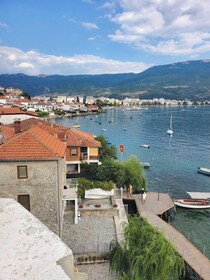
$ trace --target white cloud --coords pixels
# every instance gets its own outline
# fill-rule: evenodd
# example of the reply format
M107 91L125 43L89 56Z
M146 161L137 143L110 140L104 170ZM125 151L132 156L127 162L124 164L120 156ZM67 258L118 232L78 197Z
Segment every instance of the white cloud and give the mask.
M9 27L6 23L2 22L0 22L0 28L8 28Z
M27 51L25 52L19 49L5 46L0 46L0 74L23 73L30 75L35 75L44 74L48 75L55 74L67 75L84 74L93 74L116 73L127 73L129 72L138 73L143 71L153 65L149 65L139 62L135 62L127 61L125 62L117 60L107 59L98 56L90 55L77 55L70 57L59 56L51 55L47 55L34 50Z
M187 54L192 56L196 56L202 53L209 51L210 37L209 39L210 31L210 19L209 15L210 11L210 2L205 0L196 1L198 0L172 0L168 1L162 0L155 0L151 1L145 0L117 0L121 11L109 17L118 27L116 31L108 36L112 41L130 44L135 48L154 53L164 55L181 55Z
M98 26L96 24L88 22L85 22L81 24L87 29L98 29Z

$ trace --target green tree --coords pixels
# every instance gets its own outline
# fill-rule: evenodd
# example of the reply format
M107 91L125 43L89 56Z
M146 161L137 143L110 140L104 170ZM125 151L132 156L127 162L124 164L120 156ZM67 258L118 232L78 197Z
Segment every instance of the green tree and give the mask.
M116 240L113 240L110 245L110 271L117 273L121 280L176 280L185 274L185 268L184 261L177 253L173 245L165 239L164 235L145 221L136 216L129 219L129 222L124 231L124 241L120 243Z
M100 180L110 180L117 184L118 186L125 185L128 187L131 184L133 187L133 191L139 193L142 188L146 189L146 183L145 179L143 175L143 166L139 160L134 156L132 156L126 161L121 162L112 160L105 160L102 165L97 168L96 177Z
M139 191L143 188L146 189L146 183L145 178L143 175L143 166L141 162L139 161L137 157L133 156L131 156L127 161L123 161L122 164L123 167L125 171L124 182L125 185L128 186L131 184L132 185L135 192L141 192Z
M40 117L45 117L49 116L49 112L39 111L41 110L36 110L37 116Z
M20 95L22 96L29 100L31 100L31 97L28 93L24 92Z
M125 179L125 170L121 163L117 161L111 160L105 160L102 165L97 168L97 170L96 175L97 179L102 181L105 180L111 181L119 185L124 185Z
M110 146L107 141L105 137L101 135L100 136L96 136L98 137L94 138L100 142L102 146L100 152L100 161L102 161L102 162L106 160L118 159L117 158L117 156L116 147L113 145Z

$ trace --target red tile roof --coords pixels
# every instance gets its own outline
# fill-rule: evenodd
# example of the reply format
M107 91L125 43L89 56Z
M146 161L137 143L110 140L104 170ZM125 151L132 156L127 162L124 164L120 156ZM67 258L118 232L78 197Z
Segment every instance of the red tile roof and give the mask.
M101 147L101 143L98 141L94 139L94 135L86 132L75 129L68 129L67 134L68 142L67 140L67 145L70 146L90 147Z
M35 112L27 111L26 112L19 109L21 108L17 107L11 107L9 108L0 108L0 115L4 115L23 114L35 116L38 115Z
M38 119L32 118L21 121L20 128L21 131L25 131L32 127L37 126L37 125L42 129L46 131L52 135L57 137L58 138L62 141L67 141L67 145L69 146L80 147L101 147L101 143L98 141L94 140L94 135L80 130L75 129L71 129L59 124L57 124L47 121L40 119ZM8 126L10 126L14 127L14 123Z
M0 160L26 160L41 159L39 160L47 159L51 159L64 158L66 149L66 144L62 142L58 139L42 129L38 127L34 127L18 135L0 146Z
M20 125L20 129L22 133L23 132L31 128L32 127L39 125L39 126L41 125L54 128L54 127L56 128L60 128L67 129L67 128L61 125L50 122L43 119L38 118L34 118L32 117L28 119L26 119L21 121ZM14 127L14 123L12 124L7 125L7 126L12 127Z
M11 107L9 108L0 108L0 114L5 114L3 115L10 114L19 114L24 112L22 111L21 111L19 107Z
M3 136L3 141L5 142L9 140L10 138L14 137L15 133L14 128L9 127L5 126L1 125L3 126L0 126L0 131L2 132Z

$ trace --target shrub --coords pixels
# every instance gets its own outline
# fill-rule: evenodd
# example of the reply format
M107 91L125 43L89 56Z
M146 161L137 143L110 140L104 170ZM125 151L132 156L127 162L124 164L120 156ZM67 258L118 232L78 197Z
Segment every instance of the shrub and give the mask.
M88 190L97 188L101 188L103 190L109 191L113 189L113 185L112 181L106 182L108 181L100 181L92 182L84 178L79 178L78 181L78 196L82 198L86 197L85 196L85 190Z

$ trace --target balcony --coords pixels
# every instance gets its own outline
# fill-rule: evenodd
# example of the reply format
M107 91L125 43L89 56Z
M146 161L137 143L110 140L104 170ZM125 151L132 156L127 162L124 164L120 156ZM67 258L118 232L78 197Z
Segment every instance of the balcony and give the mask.
M92 160L99 160L99 156L90 156L89 159Z

